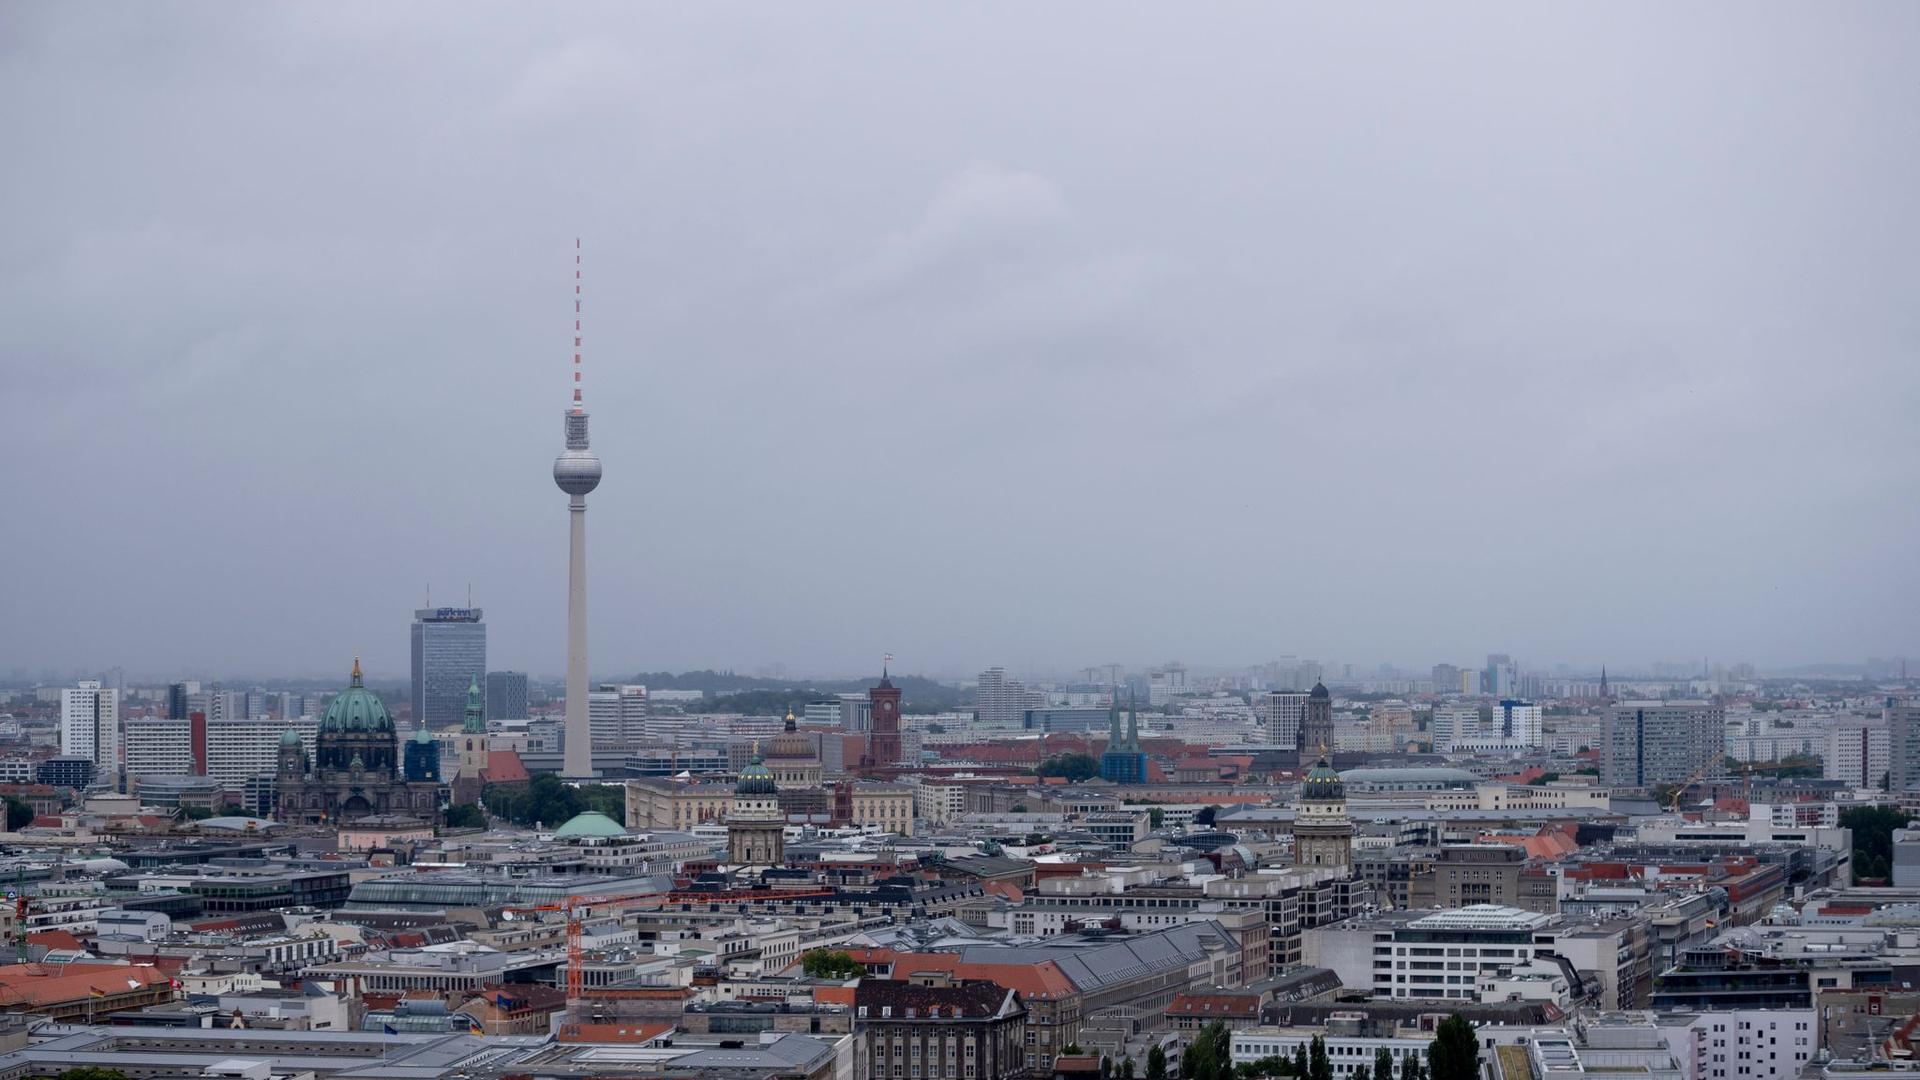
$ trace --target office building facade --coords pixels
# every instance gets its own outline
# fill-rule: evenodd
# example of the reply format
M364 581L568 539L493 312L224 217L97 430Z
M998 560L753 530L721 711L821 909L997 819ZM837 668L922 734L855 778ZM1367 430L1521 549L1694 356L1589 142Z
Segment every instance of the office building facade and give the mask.
M484 685L484 718L490 723L498 721L523 720L529 716L528 676L525 672L507 671L487 672Z
M1108 724L1108 710L1097 706L1061 706L1026 709L1024 713L1022 723L1023 729L1044 732L1061 732L1082 733L1096 731Z
M1703 701L1627 701L1609 707L1602 739L1602 783L1617 787L1641 787L1663 783L1684 784L1710 770L1725 756L1725 708Z
M474 680L486 678L486 631L480 608L417 608L411 628L411 705L413 726L438 730L462 724L469 686Z
M1901 701L1889 699L1883 713L1888 729L1890 758L1888 776L1890 790L1896 792L1920 792L1920 701Z
M599 751L628 749L645 736L647 713L646 687L638 685L602 684L589 695L589 719L593 749Z

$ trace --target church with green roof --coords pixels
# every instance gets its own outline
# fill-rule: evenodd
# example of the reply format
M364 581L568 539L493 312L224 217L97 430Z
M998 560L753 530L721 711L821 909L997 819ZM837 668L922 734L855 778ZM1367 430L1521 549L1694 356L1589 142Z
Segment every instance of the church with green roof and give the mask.
M321 718L313 758L310 762L295 732L287 731L279 751L276 784L277 817L290 824L340 824L371 816L411 817L430 823L438 820L446 789L438 780L437 746L429 770L425 747L413 748L411 776L405 766L397 730L383 701L365 686L357 657L348 688L329 702Z

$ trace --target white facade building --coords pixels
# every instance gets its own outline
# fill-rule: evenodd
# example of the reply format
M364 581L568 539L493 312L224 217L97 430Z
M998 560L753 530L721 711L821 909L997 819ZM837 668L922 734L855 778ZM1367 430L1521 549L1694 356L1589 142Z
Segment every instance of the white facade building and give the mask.
M1320 1027L1253 1027L1231 1031L1230 1054L1234 1065L1250 1064L1266 1057L1293 1058L1298 1047L1309 1045L1314 1038L1322 1038L1334 1077L1350 1076L1362 1067L1372 1070L1379 1049L1386 1049L1393 1058L1397 1073L1402 1059L1410 1055L1423 1055L1432 1044L1432 1033L1408 1029L1389 1037L1333 1033L1346 1018L1335 1012L1325 1033ZM1355 1011L1354 1018L1364 1017L1364 1012Z
M1432 740L1434 753L1443 753L1452 751L1456 740L1477 733L1480 726L1480 715L1477 707L1467 704L1442 702L1434 705L1429 724L1429 734Z
M1541 706L1533 702L1514 700L1501 700L1494 705L1486 734L1497 736L1503 740L1531 747L1539 747L1543 741L1543 714Z
M1841 780L1856 788L1869 790L1878 789L1891 768L1891 749L1890 728L1886 716L1844 715L1835 718L1829 731L1824 763L1824 778L1832 780Z
M588 695L591 737L594 750L615 750L628 749L646 735L647 691L645 686L631 685L603 684Z
M1265 744L1275 747L1297 749L1300 729L1306 713L1308 693L1276 690L1268 692L1262 700L1261 718L1264 728Z
M258 776L271 776L277 772L279 743L282 733L290 728L298 732L309 761L314 760L318 718L309 715L283 721L267 718L207 721L207 774L233 790L239 790L247 779Z
M61 689L61 752L63 756L87 758L95 763L96 775L117 774L122 770L123 758L118 692L102 686L96 679L79 682L77 688Z
M125 724L125 772L132 779L159 775L182 776L194 774L194 765L192 756L190 720L185 719L170 719L162 717L128 718Z
M1800 1076L1817 1049L1817 1014L1815 1010L1782 1009L1762 1010L1750 1009L1664 1015L1655 1020L1692 1080L1792 1080Z

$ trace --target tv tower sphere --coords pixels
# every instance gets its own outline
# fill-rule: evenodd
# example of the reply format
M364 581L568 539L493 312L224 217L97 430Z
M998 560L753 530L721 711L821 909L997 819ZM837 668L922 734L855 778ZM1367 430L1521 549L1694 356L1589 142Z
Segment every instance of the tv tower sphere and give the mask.
M558 487L570 496L584 496L596 489L602 477L602 466L599 457L589 449L568 449L560 454L554 462L553 471L554 480Z

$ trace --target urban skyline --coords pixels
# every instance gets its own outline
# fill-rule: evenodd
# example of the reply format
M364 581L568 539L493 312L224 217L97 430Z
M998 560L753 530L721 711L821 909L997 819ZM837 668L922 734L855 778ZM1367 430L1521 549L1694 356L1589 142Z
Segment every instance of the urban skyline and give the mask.
M47 1080L1607 1080L1920 1080L1920 676L1917 322L1920 114L1910 107L1920 7L1161 5L540 5L496 3L141 5L0 4L0 215L0 497L7 607L0 624L1 1077ZM422 581L467 582L464 605L438 606Z

